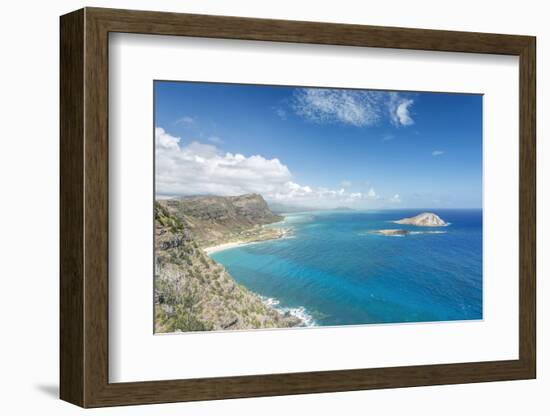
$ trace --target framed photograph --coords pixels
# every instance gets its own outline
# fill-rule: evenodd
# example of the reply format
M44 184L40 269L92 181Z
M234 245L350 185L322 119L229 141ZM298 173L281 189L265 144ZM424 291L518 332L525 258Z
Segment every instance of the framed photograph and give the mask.
M536 377L535 290L536 213L535 172L535 37L91 8L61 16L61 305L60 398L83 407L92 407L526 379Z

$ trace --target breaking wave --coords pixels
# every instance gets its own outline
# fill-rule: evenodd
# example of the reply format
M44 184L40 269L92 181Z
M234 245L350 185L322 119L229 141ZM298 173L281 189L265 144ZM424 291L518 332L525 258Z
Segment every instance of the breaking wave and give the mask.
M289 314L298 318L303 322L306 327L312 327L317 325L312 315L307 311L305 307L301 306L293 308L289 307L284 307L280 306L280 302L277 298L272 298L261 296L260 297L263 303L268 306L273 308L279 312L283 314L289 313Z

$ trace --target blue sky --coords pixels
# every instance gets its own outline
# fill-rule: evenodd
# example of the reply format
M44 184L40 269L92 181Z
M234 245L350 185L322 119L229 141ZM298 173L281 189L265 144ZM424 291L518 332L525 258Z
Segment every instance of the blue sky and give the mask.
M230 195L251 192L261 193L266 199L286 204L313 207L348 206L358 208L463 208L481 207L482 187L482 95L411 92L399 92L205 83L169 82L155 81L156 163L156 188L158 197L203 194Z

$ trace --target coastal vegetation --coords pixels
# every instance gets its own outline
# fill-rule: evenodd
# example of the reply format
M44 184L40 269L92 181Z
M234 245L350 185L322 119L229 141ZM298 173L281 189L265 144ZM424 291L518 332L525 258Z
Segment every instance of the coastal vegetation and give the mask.
M258 195L245 195L240 197L198 197L175 200L164 200L155 202L155 288L154 295L156 332L169 332L237 329L280 328L304 325L300 319L288 313L282 313L264 303L260 297L235 282L223 266L208 257L204 249L207 245L218 244L237 239L266 239L275 234L262 226L283 219L270 212L262 197Z

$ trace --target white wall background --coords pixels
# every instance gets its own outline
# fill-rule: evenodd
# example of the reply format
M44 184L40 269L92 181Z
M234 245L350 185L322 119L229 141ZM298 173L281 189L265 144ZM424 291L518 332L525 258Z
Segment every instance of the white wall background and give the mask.
M550 386L550 362L544 355L549 333L543 331L547 308L542 304L550 299L544 275L549 263L542 258L550 227L541 212L549 209L548 192L542 192L550 170L543 165L550 162L550 147L544 140L545 101L550 100L550 86L545 75L550 69L545 67L550 51L550 34L544 2L533 0L513 1L477 1L465 0L452 2L394 0L390 2L362 2L350 0L299 2L295 0L260 1L234 0L224 2L213 0L158 0L84 1L52 0L48 2L19 0L4 3L0 17L1 45L0 82L0 119L2 123L0 153L0 181L3 198L0 207L0 311L1 327L0 358L0 408L4 414L42 414L71 415L84 411L58 400L58 100L59 77L58 72L58 16L83 6L96 6L303 20L536 35L538 39L538 223L538 272L539 360L537 380L343 393L161 405L87 411L88 414L117 415L220 415L343 414L350 415L377 414L438 415L521 414L546 415L550 406L547 396Z

